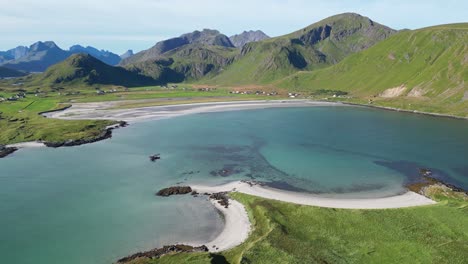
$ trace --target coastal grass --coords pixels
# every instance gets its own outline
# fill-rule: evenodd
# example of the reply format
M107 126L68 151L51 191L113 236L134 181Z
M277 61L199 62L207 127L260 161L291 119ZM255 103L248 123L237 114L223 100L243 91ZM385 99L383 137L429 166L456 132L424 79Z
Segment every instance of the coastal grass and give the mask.
M175 254L152 260L139 259L131 263L464 263L468 257L468 199L466 195L454 194L449 189L431 187L430 196L439 202L435 205L396 209L372 210L357 210L324 208L298 205L265 199L239 193L232 193L231 196L245 205L252 223L253 230L246 242L230 250L216 254Z
M10 144L31 141L37 141L60 142L68 140L85 139L89 139L97 137L105 128L105 127L115 123L115 121L81 120L66 120L48 119L39 115L40 112L53 110L61 108L65 106L56 99L40 98L28 98L13 102L4 102L0 103L0 144Z
M6 101L0 102L0 145L10 144L31 141L63 142L69 140L91 139L99 136L106 127L115 123L115 121L97 120L67 120L51 119L38 115L42 112L59 109L74 103L122 101L113 108L132 108L149 106L203 102L267 99L265 96L230 94L228 89L223 88L207 91L200 91L189 86L172 89L163 88L159 86L136 87L129 89L113 86L99 86L94 87L84 86L72 86L59 90L48 90L37 87L18 88L7 83L0 83L0 97L7 98L16 94L20 91L26 91L26 97L15 101ZM111 91L101 95L96 94L96 90Z

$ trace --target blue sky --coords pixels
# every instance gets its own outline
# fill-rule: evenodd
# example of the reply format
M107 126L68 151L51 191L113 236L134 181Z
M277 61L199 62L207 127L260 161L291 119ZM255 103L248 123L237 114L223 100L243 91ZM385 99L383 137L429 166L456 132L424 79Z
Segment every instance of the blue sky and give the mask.
M29 45L38 40L53 40L63 49L75 44L90 45L100 49L106 49L120 54L129 49L137 51L148 48L158 41L198 29L208 28L217 29L227 35L239 33L244 30L259 29L271 36L276 36L288 33L301 28L332 15L345 12L355 12L369 17L373 20L396 29L408 28L413 29L439 24L462 22L468 22L468 1L441 0L385 0L381 1L369 0L342 1L332 0L321 1L303 0L232 0L228 1L218 0L199 0L193 1L171 0L40 0L0 0L0 32L1 36L0 51L21 45Z

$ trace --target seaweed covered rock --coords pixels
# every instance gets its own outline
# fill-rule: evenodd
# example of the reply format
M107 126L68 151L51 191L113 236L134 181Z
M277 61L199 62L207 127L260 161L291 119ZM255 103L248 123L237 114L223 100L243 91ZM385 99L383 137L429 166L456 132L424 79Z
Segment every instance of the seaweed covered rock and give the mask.
M227 192L217 192L219 193L215 193L211 194L209 198L218 201L218 203L226 208L228 208L229 204L229 198L227 194Z
M162 189L155 194L158 196L163 196L165 197L173 195L181 195L191 193L192 191L191 187L187 186L175 186L171 187Z

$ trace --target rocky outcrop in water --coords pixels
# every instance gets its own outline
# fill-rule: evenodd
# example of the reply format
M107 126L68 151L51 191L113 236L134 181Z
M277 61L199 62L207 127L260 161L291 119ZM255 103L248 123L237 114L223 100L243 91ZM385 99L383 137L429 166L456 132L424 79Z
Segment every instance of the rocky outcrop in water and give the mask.
M154 259L159 258L165 255L173 253L185 253L204 252L208 252L208 248L204 245L197 247L187 245L179 244L177 245L165 246L161 248L157 248L149 251L143 252L139 252L135 254L128 256L118 260L117 263L128 263L136 259L144 258L147 259Z
M227 192L220 192L218 193L214 193L209 196L209 198L214 200L218 201L218 203L226 208L230 207L229 206L229 198L227 194Z
M425 192L426 188L427 187L433 185L440 185L444 186L452 191L459 193L464 193L462 194L468 195L468 192L465 190L452 184L447 183L438 179L431 177L433 173L432 174L432 170L425 168L419 168L419 173L422 179L415 183L407 185L406 187L411 191L427 196Z
M9 155L18 150L17 148L13 147L8 147L1 145L0 146L0 158L3 158Z
M157 196L162 196L167 197L173 195L181 195L185 194L192 193L192 188L188 186L172 186L174 187L165 188L161 190L156 193Z

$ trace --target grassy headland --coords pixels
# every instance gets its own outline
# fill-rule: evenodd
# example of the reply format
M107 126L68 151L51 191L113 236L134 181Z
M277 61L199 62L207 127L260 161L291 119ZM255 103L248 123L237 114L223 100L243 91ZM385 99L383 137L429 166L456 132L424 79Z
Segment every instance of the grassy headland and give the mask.
M323 208L297 205L260 198L238 193L230 194L233 198L243 203L248 211L253 227L253 231L246 242L228 251L217 254L202 253L169 255L155 260L140 259L131 263L149 264L158 263L464 263L468 257L468 199L466 195L454 192L436 185L426 192L439 203L435 205L397 209L373 210L356 210Z

